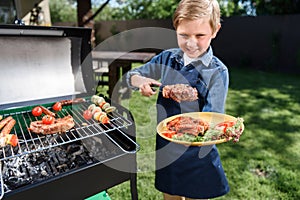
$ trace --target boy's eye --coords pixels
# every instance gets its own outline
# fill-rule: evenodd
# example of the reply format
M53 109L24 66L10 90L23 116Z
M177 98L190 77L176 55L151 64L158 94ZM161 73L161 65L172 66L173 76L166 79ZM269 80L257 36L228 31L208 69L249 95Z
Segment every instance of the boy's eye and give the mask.
M200 38L204 36L203 34L199 34L195 36L198 38Z
M179 34L181 37L186 39L187 37L188 39L188 35L184 34Z
M186 39L190 39L188 38L193 37L186 34L178 34L181 38ZM195 38L200 39L204 37L206 35L202 34L197 34L196 36L195 34Z

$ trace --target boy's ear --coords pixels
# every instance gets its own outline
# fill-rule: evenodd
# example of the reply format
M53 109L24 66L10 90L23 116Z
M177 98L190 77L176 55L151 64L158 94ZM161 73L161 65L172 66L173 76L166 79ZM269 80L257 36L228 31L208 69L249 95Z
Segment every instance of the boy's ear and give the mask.
M212 38L215 38L217 34L221 27L221 23L220 22L217 26L217 28L215 32L213 33Z

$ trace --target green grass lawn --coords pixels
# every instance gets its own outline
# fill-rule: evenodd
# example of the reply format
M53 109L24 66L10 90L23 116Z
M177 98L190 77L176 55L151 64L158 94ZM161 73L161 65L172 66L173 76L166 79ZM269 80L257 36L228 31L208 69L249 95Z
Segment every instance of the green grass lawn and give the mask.
M231 189L227 195L216 199L236 199L240 200L251 199L259 200L264 199L300 199L300 82L299 76L295 76L283 74L276 74L250 70L230 69L230 85L226 107L226 113L235 116L243 117L245 121L245 130L238 143L234 144L231 142L220 144L218 146L222 161ZM138 187L139 199L144 200L161 200L162 196L154 187L155 130L156 126L155 96L150 98L140 96L139 92L133 92L132 97L128 100L122 101L122 104L132 112L137 126L137 141L141 147L140 151L137 153L138 171ZM112 200L127 200L131 199L129 181L107 190Z

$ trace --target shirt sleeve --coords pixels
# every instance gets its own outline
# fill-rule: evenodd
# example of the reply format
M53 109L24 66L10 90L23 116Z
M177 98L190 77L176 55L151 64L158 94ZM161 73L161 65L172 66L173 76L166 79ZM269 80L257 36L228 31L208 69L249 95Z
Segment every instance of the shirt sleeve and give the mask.
M161 69L162 64L162 59L163 55L161 54L159 54L151 59L148 63L145 64L140 67L130 70L126 75L126 80L129 87L130 88L134 90L136 90L139 88L132 86L131 81L131 76L136 75L140 75L145 77L150 78L157 80L159 80L161 77L162 70Z
M208 92L206 100L203 108L203 112L213 112L224 113L225 111L225 107L226 99L228 91L229 79L228 69L224 66L219 68L218 69L211 77L208 87Z

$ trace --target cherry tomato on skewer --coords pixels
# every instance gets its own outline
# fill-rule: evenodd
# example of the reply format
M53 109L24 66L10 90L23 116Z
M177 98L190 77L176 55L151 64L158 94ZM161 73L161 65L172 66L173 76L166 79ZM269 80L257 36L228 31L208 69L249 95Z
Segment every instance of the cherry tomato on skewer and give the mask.
M49 115L45 115L44 117L43 115L42 122L44 124L49 125L54 123L55 119L55 118Z
M84 119L89 120L93 117L93 115L91 111L89 110L85 110L83 113L83 115Z
M62 109L62 103L60 102L56 102L52 107L53 110L56 111L61 111Z
M13 134L9 134L8 136L7 134L7 144L9 144L14 147L17 146L18 142L18 137L17 136Z
M101 121L103 124L109 124L110 122L109 118L106 116L104 116Z
M36 117L40 116L42 113L42 108L39 106L37 106L32 109L32 114Z

